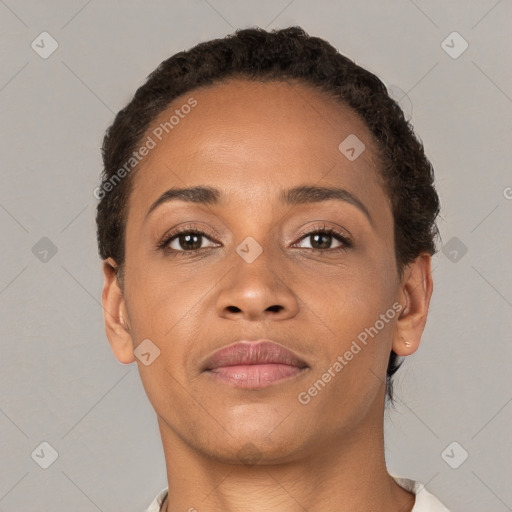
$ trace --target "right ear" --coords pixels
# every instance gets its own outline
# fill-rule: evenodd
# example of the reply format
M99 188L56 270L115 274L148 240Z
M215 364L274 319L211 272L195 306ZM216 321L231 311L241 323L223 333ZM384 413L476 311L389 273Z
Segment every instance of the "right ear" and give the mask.
M111 258L107 258L103 262L104 285L102 295L102 300L106 334L114 354L118 361L124 364L128 364L134 362L135 358L132 339L129 324L129 320L124 298L123 292L120 286L116 272L117 263Z

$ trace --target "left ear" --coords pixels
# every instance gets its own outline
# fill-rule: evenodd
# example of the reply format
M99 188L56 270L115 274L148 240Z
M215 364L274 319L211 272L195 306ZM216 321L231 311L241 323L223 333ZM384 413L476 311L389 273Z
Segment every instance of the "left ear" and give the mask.
M431 297L433 290L433 282L431 272L431 255L423 252L416 260L407 266L404 271L399 294L399 303L403 306L396 323L396 330L392 348L394 352L400 356L406 356L412 354L418 349L425 326Z

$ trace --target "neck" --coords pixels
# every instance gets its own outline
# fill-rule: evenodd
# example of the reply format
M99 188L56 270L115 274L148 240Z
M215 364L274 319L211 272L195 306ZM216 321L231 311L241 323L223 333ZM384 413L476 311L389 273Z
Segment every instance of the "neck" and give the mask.
M410 512L414 504L415 496L401 488L389 475L385 463L382 417L378 424L359 425L349 436L345 433L339 438L322 439L308 455L295 457L293 461L282 463L228 464L200 453L177 436L159 416L159 423L166 461L169 491L161 511L172 512L182 510L191 512L204 510L230 512L241 510L248 512L275 511L284 512L338 512L378 510L382 512Z

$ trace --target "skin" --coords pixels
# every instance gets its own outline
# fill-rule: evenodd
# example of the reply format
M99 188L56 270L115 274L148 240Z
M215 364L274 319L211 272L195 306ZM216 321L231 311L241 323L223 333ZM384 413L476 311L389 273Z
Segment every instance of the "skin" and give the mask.
M198 105L148 154L136 172L129 201L126 228L126 254L123 283L117 281L111 257L103 263L105 282L102 296L107 336L117 359L126 364L137 362L143 386L156 412L166 460L169 495L161 510L259 511L411 511L415 497L398 486L387 472L384 457L383 423L386 368L391 349L403 357L417 351L425 324L432 290L431 257L423 253L398 276L393 241L393 218L389 200L380 178L373 139L364 122L355 113L320 92L300 83L232 81L195 90L174 101L149 130L166 120L192 96ZM238 340L254 340L269 338L296 352L310 366L304 373L261 389L240 389L212 379L200 370L200 362L215 350ZM365 329L373 324L397 301L402 309L306 406L298 402L298 394L308 390ZM279 191L299 185L336 186L348 190L366 206L372 220L351 203L335 200L287 206L279 201ZM146 217L150 205L167 189L197 185L217 187L224 195L219 204L198 204L182 201L164 202ZM156 247L170 229L183 224L210 230L215 236L198 238L202 248L195 252L175 238L171 245L180 255L173 257ZM354 245L345 251L335 251L342 243L328 236L322 247L302 232L316 233L324 224L350 236ZM355 161L349 161L337 148L349 134L355 134L367 147ZM147 337L160 349L160 356L146 367L134 355L134 349ZM242 259L235 249L250 235L264 250L251 264ZM311 253L320 246L324 253Z

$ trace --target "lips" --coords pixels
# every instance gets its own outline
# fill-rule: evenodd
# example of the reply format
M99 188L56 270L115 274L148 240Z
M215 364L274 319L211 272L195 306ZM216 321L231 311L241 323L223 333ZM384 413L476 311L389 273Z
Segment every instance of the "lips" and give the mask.
M211 370L220 367L243 365L274 364L283 364L300 368L306 367L307 363L290 350L270 340L259 340L254 342L246 341L237 342L214 352L211 356L206 359L203 370Z
M297 375L309 368L308 364L292 351L271 340L259 340L257 341L240 341L225 347L215 352L205 360L202 366L202 371L212 376L236 387L255 388L260 388L281 380Z

